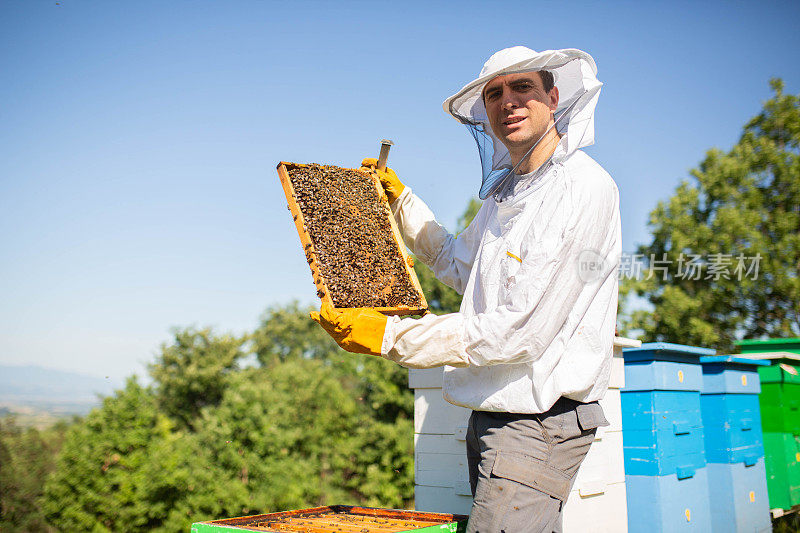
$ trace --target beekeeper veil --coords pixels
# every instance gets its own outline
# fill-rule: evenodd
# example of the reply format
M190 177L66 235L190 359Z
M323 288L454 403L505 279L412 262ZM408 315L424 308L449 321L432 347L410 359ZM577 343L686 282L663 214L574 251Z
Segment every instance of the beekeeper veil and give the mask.
M512 175L513 167L508 149L495 135L490 126L482 95L485 85L496 76L543 70L553 73L555 85L559 91L559 103L554 115L556 128L561 136L564 149L552 157L563 158L580 148L594 144L594 125L593 116L602 83L597 80L595 62L589 54L576 49L552 50L537 52L521 45L496 52L487 60L477 79L464 86L459 92L445 100L442 108L460 122L466 125L477 142L482 166L482 182L479 195L482 200L498 191Z

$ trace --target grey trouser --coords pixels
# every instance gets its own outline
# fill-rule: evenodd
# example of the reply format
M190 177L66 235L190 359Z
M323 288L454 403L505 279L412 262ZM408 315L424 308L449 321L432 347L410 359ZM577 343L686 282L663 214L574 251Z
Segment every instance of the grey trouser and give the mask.
M539 414L519 414L473 411L469 421L466 439L470 481L474 499L466 533L506 533L561 532L561 511L573 484L579 467L593 441L597 427L609 425L598 402L586 403L560 398L549 411Z

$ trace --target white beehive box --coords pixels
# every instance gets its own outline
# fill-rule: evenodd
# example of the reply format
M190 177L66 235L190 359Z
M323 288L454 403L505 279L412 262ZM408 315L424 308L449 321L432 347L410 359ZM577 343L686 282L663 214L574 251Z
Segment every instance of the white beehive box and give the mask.
M415 391L415 509L423 511L469 514L472 501L469 483L465 437L470 410L449 404L442 397L442 368L421 370L410 369L409 385ZM564 510L563 520L564 532L611 531L618 532L627 530L627 515L621 422L620 390L624 385L624 365L621 348L640 346L640 341L616 337L609 389L600 402L610 425L600 429L580 469Z

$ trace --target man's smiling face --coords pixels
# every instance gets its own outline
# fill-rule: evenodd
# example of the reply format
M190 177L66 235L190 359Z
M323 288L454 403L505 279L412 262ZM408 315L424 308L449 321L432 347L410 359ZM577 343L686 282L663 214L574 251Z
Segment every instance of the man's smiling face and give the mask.
M491 127L495 134L513 154L527 151L546 131L552 121L552 114L558 106L558 89L553 87L549 92L545 91L541 76L536 72L530 72L499 76L489 81L483 91L484 102Z

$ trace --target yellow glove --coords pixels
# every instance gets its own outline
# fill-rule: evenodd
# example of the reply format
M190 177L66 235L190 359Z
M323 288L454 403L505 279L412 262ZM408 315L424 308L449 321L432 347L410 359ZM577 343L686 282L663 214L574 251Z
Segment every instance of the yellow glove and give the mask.
M377 159L373 158L365 158L362 162L361 170L376 173L380 180L388 199L389 203L393 203L400 195L404 191L405 186L399 179L394 171L388 167L383 171L377 169Z
M349 352L374 355L381 355L381 347L386 326L387 320L386 316L372 309L367 308L345 309L336 309L327 304L323 303L319 313L314 312L310 313L311 318L320 324L337 343L343 349Z

